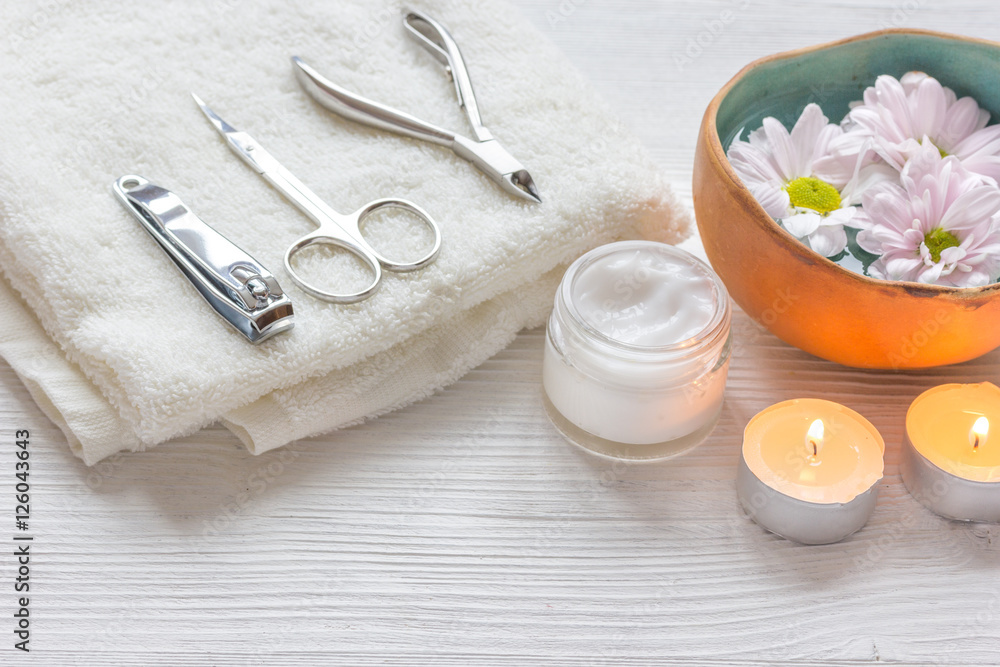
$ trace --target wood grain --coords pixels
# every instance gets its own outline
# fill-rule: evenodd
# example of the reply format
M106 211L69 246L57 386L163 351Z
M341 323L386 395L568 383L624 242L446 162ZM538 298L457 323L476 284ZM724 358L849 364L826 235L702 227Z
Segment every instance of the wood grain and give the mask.
M908 495L897 472L904 409L919 392L943 381L976 381L1000 377L1000 351L957 367L905 373L855 371L818 360L781 343L737 312L738 339L721 423L706 444L677 462L640 465L612 464L567 445L547 422L538 399L543 331L526 331L505 351L439 395L375 422L254 458L223 430L215 428L142 454L117 456L90 470L72 456L58 431L42 417L8 367L0 367L0 411L6 440L18 427L32 430L32 653L29 660L0 643L0 664L121 664L394 664L725 665L996 664L1000 659L1000 526L965 525L936 518ZM676 2L520 1L516 4L565 50L649 147L680 193L690 197L690 167L700 114L714 92L747 61L762 55L881 27L898 13L906 25L991 37L999 22L989 2ZM798 396L825 397L859 410L881 430L887 442L887 470L875 515L864 530L840 544L802 548L765 533L738 509L734 487L737 450L747 418L775 401ZM12 559L0 557L0 636L10 637ZM0 447L1 511L12 510L13 448ZM712 36L691 63L676 60L705 30Z

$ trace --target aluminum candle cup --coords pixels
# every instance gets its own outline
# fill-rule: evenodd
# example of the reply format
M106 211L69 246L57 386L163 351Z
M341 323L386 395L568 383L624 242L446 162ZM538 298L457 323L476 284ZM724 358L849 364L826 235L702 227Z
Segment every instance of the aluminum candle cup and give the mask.
M558 430L571 442L600 455L631 460L666 459L698 446L713 429L721 410L729 361L731 307L726 289L708 265L688 253L668 245L646 241L624 241L597 248L577 259L565 273L556 295L554 308L548 323L543 366L543 393L547 414Z
M874 426L858 413L834 402L816 399L796 399L772 405L751 419L745 430L737 478L738 497L743 508L759 525L783 537L804 544L825 544L839 541L863 527L874 509L877 498L877 485L883 474L884 441Z
M946 384L926 391L913 401L906 415L901 467L902 477L909 492L932 511L947 518L968 521L1000 522L1000 432L1000 387L986 382L979 384Z

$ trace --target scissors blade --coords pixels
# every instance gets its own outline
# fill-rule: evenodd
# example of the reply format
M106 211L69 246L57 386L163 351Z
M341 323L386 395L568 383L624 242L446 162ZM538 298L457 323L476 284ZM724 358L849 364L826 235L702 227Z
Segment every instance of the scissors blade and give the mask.
M192 92L191 95L201 110L212 124L221 134L225 135L237 133L237 130L231 126L214 112L199 96Z
M235 129L213 112L202 100L192 93L193 97L214 127L223 135L231 149L252 168L318 225L327 228L324 236L331 237L341 234L343 239L364 247L364 251L368 253L368 245L361 236L350 229L345 229L342 221L349 219L334 210L284 167L249 134Z
M192 92L192 97L211 124L227 141L231 149L256 171L262 174L268 171L268 163L278 163L260 146L258 142L245 132L240 131L231 126L213 111L200 97Z

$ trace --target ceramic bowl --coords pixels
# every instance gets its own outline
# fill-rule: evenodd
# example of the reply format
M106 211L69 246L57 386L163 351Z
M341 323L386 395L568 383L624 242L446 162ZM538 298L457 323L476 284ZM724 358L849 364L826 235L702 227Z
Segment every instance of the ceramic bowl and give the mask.
M781 339L811 354L850 366L876 368L916 368L950 364L972 359L1000 346L1000 285L964 289L873 279L854 273L813 252L777 225L758 204L729 164L724 150L742 128L757 129L765 116L774 116L790 128L808 102L818 103L831 121L837 123L880 73L899 77L911 69L927 72L961 96L970 95L992 114L991 123L1000 122L1000 44L940 33L904 29L883 31L760 59L743 68L714 98L705 113L697 143L693 182L694 202L698 226L709 259L739 306Z

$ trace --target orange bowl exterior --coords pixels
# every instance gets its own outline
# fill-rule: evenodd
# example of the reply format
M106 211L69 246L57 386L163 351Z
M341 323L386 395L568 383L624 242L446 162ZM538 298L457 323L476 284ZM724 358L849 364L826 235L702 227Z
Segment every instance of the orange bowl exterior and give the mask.
M746 74L762 64L892 33L920 34L966 42L965 38L926 31L892 30L763 58L745 67L715 96L705 113L698 138L693 175L693 195L698 228L709 259L735 300L748 314L786 342L819 357L854 367L893 369L928 367L956 363L976 358L1000 346L1000 285L962 289L873 279L850 271L815 253L778 226L756 201L728 163L717 129L717 114L721 101Z

